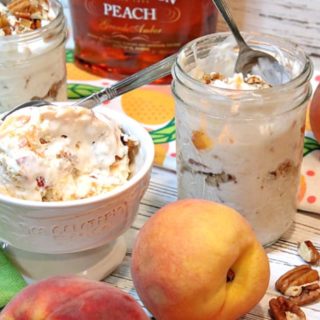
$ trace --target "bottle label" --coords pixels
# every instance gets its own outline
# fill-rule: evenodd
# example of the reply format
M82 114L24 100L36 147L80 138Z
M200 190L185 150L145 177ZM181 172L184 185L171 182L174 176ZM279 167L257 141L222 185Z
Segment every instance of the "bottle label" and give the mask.
M91 60L101 59L102 65L107 56L115 60L123 61L128 57L138 56L146 61L153 62L173 53L190 40L202 35L215 31L216 25L216 10L211 2L207 0L190 1L186 0L70 0L74 27L74 33L76 40L76 44L86 56L90 53ZM100 53L104 52L104 56Z
M187 4L181 0L85 0L85 6L86 10L91 17L89 20L91 22L88 28L88 36L96 41L103 42L105 46L110 46L123 49L127 52L137 53L138 52L155 52L158 54L168 54L176 50L181 46L184 39L180 37L181 31L177 25L187 23L186 19L191 19L189 14L183 20L183 9L190 7L190 3Z
M181 11L178 5L178 0L104 0L105 1L97 0L85 0L85 7L88 13L94 16L101 16L102 14L106 17L118 19L145 21L157 21L165 23L173 23L178 21L181 16Z
M133 20L143 20L147 21L150 20L154 21L157 20L157 9L155 8L149 8L137 7L131 8L128 6L124 6L107 3L104 3L104 15L106 16L110 16L114 18L117 18Z

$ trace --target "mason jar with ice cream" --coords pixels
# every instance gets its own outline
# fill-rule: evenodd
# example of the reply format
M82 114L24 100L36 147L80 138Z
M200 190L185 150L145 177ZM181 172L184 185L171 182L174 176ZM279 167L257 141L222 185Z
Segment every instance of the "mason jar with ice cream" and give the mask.
M251 224L262 244L269 245L278 239L292 224L297 207L296 197L298 190L304 138L304 129L307 104L311 94L310 77L312 73L312 63L302 50L296 45L279 37L261 34L246 33L244 37L251 47L272 54L283 66L291 79L273 87L255 74L244 75L233 72L238 51L235 42L229 33L217 33L194 40L181 49L173 69L174 78L172 88L176 103L178 197L183 198L203 198L226 204L238 210Z
M19 0L12 0L10 1L0 2L0 112L6 111L19 104L29 100L40 99L63 101L67 99L66 92L66 76L65 55L66 27L65 19L62 6L60 2L56 0L38 0L34 1L28 0L23 1Z

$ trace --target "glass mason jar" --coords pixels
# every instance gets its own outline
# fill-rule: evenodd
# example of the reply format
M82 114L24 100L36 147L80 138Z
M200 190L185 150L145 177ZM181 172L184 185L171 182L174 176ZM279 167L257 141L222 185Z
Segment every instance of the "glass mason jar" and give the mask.
M57 0L50 0L50 4L54 12L55 18L47 25L36 30L21 34L5 36L0 36L0 112L4 112L21 103L31 100L37 99L56 100L62 101L67 99L66 82L65 45L67 36L65 19L61 3Z
M277 37L261 34L243 34L250 46L281 57L293 79L287 83L275 87L253 90L241 90L217 88L206 84L190 76L191 71L199 60L215 52L219 52L219 46L230 35L226 33L218 33L196 39L182 48L173 69L174 78L172 88L176 103L177 151L178 198L201 198L216 201L234 208L248 220L255 231L260 242L264 245L270 244L278 239L290 226L293 221L297 207L297 195L303 150L306 109L311 93L310 78L313 70L311 61L299 47L292 43Z

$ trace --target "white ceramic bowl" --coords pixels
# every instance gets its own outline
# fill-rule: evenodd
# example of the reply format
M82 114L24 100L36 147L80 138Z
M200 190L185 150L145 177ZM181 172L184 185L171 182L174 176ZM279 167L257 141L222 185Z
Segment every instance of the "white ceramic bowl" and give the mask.
M20 264L27 260L38 260L49 255L55 255L48 259L54 261L58 258L70 260L70 254L79 252L83 257L83 252L91 252L97 248L104 248L118 239L131 225L137 214L139 203L147 188L149 183L154 155L154 147L151 137L143 127L135 121L117 112L113 112L106 107L97 107L96 112L104 113L118 122L124 130L138 139L140 143L139 151L135 159L135 170L129 180L123 185L108 193L84 199L64 202L43 202L20 200L0 194L0 239L5 242L8 254L13 256ZM21 255L28 256L25 260ZM110 252L110 248L106 251Z

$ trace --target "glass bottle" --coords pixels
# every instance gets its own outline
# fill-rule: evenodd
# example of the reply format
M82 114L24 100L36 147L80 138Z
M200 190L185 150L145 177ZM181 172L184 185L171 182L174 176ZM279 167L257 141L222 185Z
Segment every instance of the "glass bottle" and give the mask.
M215 32L216 28L217 11L210 0L200 0L196 1L180 0L70 0L75 46L75 59L78 66L98 75L115 79L119 79L138 71L172 54L189 41L201 35ZM167 82L172 78L166 77L161 82Z

